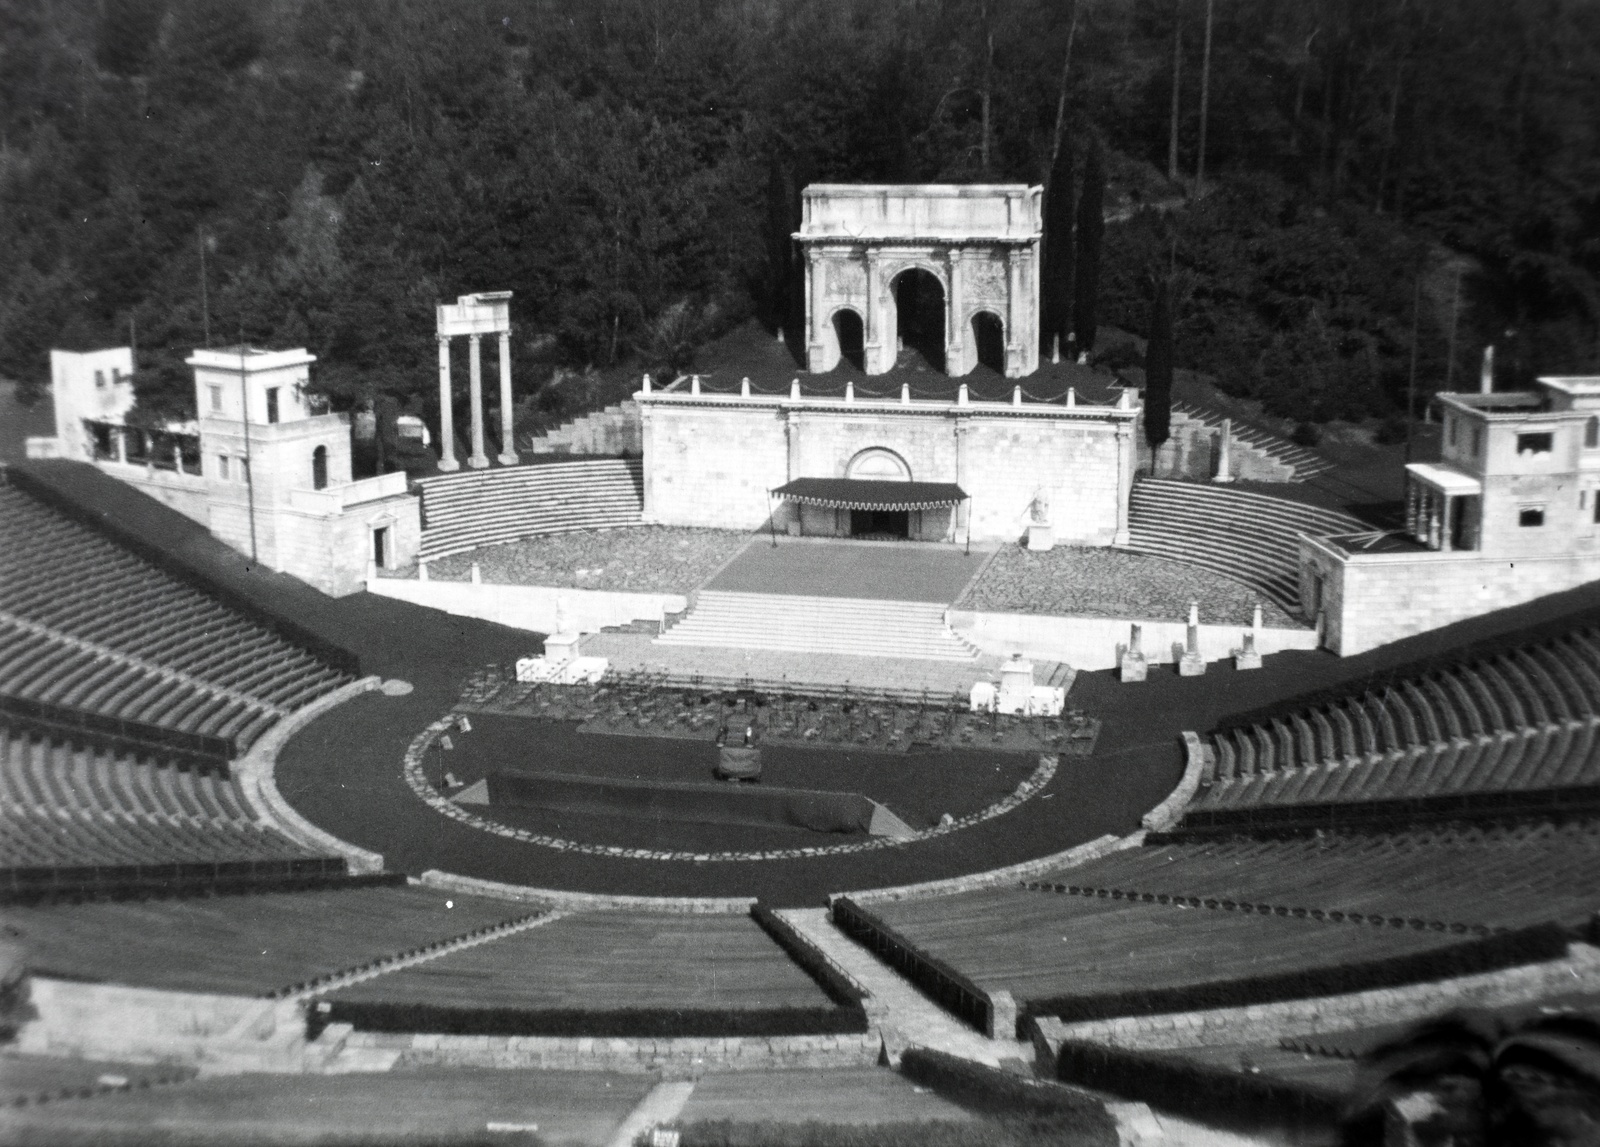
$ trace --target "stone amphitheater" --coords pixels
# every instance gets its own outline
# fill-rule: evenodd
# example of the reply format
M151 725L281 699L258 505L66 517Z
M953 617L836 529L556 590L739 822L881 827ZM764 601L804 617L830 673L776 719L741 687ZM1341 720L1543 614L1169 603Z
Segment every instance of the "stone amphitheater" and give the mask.
M1351 499L1333 462L1254 428L1237 437L1291 480L1268 483L1135 478L1117 546L855 539L650 522L635 410L619 407L521 446L531 462L419 478L420 536L412 560L373 563L364 592L332 598L246 557L105 461L38 460L6 466L0 491L0 895L4 897L0 1129L15 1142L538 1141L605 1144L952 1141L1143 1143L1335 1143L1349 1122L1363 1058L1417 1023L1469 1005L1504 1027L1600 1010L1600 592L1589 582L1338 656L1307 574L1307 546L1412 545L1428 525L1403 487ZM972 711L973 682L1003 678L1018 654L1067 707L1057 718ZM558 647L600 666L593 680L558 685L517 667ZM760 785L713 781L721 750L744 739L762 750ZM1429 1110L1416 1102L1357 1114L1403 1121ZM1142 681L1129 672L1130 625L1143 629ZM1193 425L1233 434L1197 408Z

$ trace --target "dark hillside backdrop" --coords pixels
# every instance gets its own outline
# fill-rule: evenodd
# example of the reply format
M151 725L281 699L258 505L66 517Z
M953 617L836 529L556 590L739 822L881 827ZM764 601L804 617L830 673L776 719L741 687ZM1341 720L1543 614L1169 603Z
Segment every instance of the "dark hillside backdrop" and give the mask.
M1600 370L1600 5L1586 0L1212 0L1210 71L1203 68L1207 0L579 0L0 0L0 372L36 390L47 376L46 350L137 340L142 410L183 414L189 391L181 359L204 340L305 344L322 359L314 378L341 409L386 394L431 417L435 375L431 305L475 289L513 289L519 393L552 417L575 389L547 384L556 371L687 368L700 345L742 322L793 323L798 265L785 240L805 181L1045 181L1059 147L1104 156L1106 217L1095 317L1101 325L1148 331L1153 283L1175 282L1174 359L1293 418L1390 417L1406 389L1415 303L1422 388L1470 382L1484 342L1494 341L1506 383L1538 373Z

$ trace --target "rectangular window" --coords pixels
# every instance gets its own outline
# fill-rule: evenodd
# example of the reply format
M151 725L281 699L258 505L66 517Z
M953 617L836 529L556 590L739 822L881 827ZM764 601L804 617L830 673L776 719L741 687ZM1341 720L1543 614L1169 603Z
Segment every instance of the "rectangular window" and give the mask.
M1549 453L1553 451L1553 433L1544 432L1542 433L1522 433L1517 435L1517 451L1519 455L1527 453Z
M1482 427L1474 425L1472 433L1472 454L1476 457L1482 455L1483 441L1483 434Z
M1540 527L1544 526L1545 512L1543 507L1523 507L1519 513L1519 527Z
M1597 496L1593 501L1593 522L1600 525L1600 492L1597 492Z
M276 424L279 420L279 388L273 387L266 390L266 416L268 424Z
M95 376L95 384L98 389L103 389L105 385L105 377L103 371L98 370L94 372Z
M219 385L209 385L208 389L210 397L210 408L212 412L220 412L222 409L222 387Z
M1446 432L1448 445L1454 447L1457 442L1457 419L1453 416L1446 416Z
M226 455L218 455L219 471L219 477L223 480L230 480L230 458Z

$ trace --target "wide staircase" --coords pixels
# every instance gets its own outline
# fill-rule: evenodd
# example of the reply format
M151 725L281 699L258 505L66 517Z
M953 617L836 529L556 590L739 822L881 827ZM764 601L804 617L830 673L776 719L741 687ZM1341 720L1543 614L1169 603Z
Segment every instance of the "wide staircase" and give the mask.
M630 400L574 419L543 435L529 436L518 448L535 455L612 456L627 454L634 455L642 454L642 421L638 404Z
M1334 463L1315 451L1270 432L1234 419L1231 426L1232 441L1237 445L1241 443L1267 456L1292 471L1292 481L1301 482L1334 469ZM1213 409L1175 401L1172 405L1172 412L1202 423L1209 428L1220 431L1225 416Z
M464 471L418 482L422 495L423 526L420 558L425 561L480 547L538 535L641 524L643 504L643 472L640 458L603 458L582 461L516 466L479 471Z
M1298 535L1325 536L1370 531L1370 527L1351 515L1295 501L1212 485L1143 478L1134 481L1130 507L1130 541L1127 548L1212 570L1257 589L1294 616L1301 616Z
M945 605L938 603L709 591L702 591L686 619L657 638L655 644L703 646L962 662L976 661L979 651L944 624Z

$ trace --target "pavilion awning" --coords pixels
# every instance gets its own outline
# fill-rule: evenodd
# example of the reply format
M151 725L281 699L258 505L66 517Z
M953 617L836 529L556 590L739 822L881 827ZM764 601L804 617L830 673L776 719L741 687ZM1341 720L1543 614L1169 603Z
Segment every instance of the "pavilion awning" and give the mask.
M956 506L969 497L957 484L901 481L830 478L798 478L770 492L789 502L828 508L860 510L920 510Z

